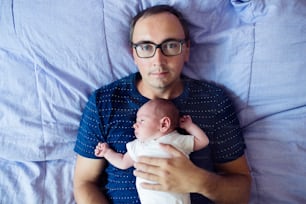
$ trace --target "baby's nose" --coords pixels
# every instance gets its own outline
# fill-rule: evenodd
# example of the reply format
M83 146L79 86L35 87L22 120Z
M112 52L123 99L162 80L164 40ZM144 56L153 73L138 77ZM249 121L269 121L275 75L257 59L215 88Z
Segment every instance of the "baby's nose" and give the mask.
M133 126L134 129L138 128L137 127L137 123L134 123Z

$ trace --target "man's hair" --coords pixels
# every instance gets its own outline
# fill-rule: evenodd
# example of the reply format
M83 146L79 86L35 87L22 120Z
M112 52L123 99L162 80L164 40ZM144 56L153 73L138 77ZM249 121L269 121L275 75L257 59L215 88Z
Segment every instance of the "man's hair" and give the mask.
M154 108L155 114L159 117L169 117L171 121L171 129L175 129L179 127L179 120L180 116L178 108L175 105L171 100L164 99L160 98L155 98L157 99L151 99L148 103L151 105L153 105L153 110Z
M134 35L134 29L137 22L140 18L153 15L162 13L167 12L172 14L176 16L180 22L183 28L185 36L185 40L188 41L190 36L189 33L189 31L186 19L183 17L182 13L177 10L173 7L168 5L155 5L157 6L150 7L140 12L133 18L131 23L130 26L130 43L132 43L133 33Z

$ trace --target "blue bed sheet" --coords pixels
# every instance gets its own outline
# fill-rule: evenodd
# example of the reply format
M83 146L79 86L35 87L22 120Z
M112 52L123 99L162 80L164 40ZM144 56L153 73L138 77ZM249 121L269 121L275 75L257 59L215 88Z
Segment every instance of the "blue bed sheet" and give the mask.
M184 69L185 74L194 78L213 81L225 87L233 100L242 126L247 147L246 152L253 176L251 204L281 203L306 203L306 90L306 0L217 0L213 1L163 0L140 0L118 1L94 0L50 0L42 1L0 0L0 185L0 203L75 203L72 191L72 181L75 156L73 149L82 111L90 93L97 88L137 70L130 53L128 33L130 20L138 11L152 5L165 3L170 4L181 10L190 23L191 37L191 53L190 60Z

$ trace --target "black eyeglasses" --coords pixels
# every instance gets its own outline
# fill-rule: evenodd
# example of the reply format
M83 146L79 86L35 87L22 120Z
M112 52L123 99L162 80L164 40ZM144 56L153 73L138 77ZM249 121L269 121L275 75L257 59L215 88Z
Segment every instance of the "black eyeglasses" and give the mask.
M166 40L160 44L156 44L152 42L141 42L136 44L132 44L132 45L135 50L138 57L143 58L150 58L154 56L157 48L160 48L163 55L168 56L175 56L181 54L182 50L182 46L186 41L185 39L179 40L173 39L170 39Z

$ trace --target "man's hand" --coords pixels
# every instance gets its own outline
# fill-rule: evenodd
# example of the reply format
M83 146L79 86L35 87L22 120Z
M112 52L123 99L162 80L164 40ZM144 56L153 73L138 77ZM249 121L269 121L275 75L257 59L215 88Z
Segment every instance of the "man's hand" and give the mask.
M244 204L249 202L251 178L246 159L244 155L233 161L217 165L217 169L222 173L218 174L204 170L196 166L185 156L181 152L170 145L165 144L160 145L173 156L169 158L139 157L139 161L134 164L135 168L134 175L141 178L152 181L155 181L157 184L142 183L141 185L146 189L175 192L180 193L199 193L216 203L222 203Z
M176 149L172 145L164 144L159 145L173 156L169 158L141 157L140 156L138 162L134 164L135 168L134 175L142 178L148 180L157 182L157 184L144 183L140 184L145 188L148 189L164 191L168 191L182 193L197 192L197 188L195 184L198 177L194 176L199 170L183 153Z

